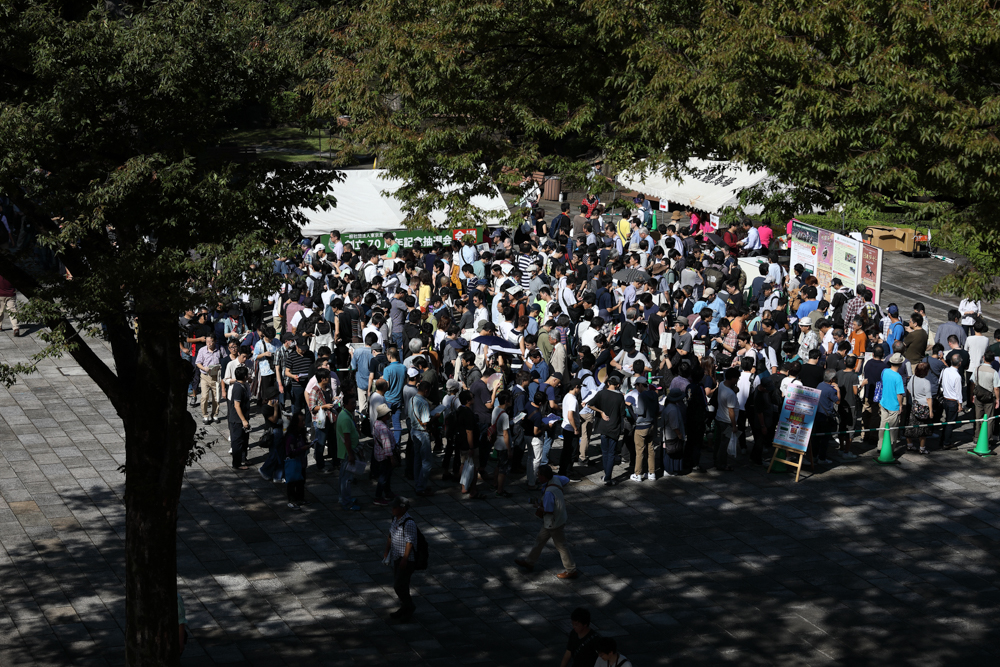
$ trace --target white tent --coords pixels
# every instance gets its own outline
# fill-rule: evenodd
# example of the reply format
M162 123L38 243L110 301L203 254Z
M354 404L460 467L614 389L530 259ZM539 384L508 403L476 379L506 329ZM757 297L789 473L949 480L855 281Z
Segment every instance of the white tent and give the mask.
M727 207L739 207L738 195L741 191L770 178L766 171L752 171L742 164L724 161L715 161L692 158L687 162L680 180L669 178L661 172L648 175L644 177L637 173L625 172L619 175L618 180L623 186L644 194L649 197L665 200L678 205L715 213ZM759 214L763 209L758 206L749 206L743 210L748 214Z
M344 181L332 183L329 193L337 199L336 207L326 210L309 209L303 211L309 221L303 225L303 235L311 238L337 230L344 233L378 232L402 230L405 214L401 209L401 202L390 194L404 185L404 180L386 177L386 170L381 169L343 170ZM472 204L485 211L508 211L508 206L494 185L494 194L489 196L476 195L472 199ZM430 215L435 224L444 225L447 221L447 212L435 211Z

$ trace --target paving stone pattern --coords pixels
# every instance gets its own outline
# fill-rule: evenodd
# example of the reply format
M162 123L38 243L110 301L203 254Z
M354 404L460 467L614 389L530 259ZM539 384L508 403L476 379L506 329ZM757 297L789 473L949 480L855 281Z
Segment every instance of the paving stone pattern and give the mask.
M533 574L525 575L511 561L528 551L538 528L522 478L511 485L511 500L463 501L453 486L417 503L413 512L430 543L431 570L414 575L418 612L408 624L391 624L386 614L395 607L389 569L380 563L389 511L371 504L373 489L366 480L355 487L364 511L351 513L338 509L335 475L309 477L305 511L287 510L283 487L264 482L253 470L236 474L228 468L227 444L218 424L208 430L219 441L185 476L178 532L179 583L194 636L182 664L415 665L558 665L572 608L590 607L599 631L615 637L636 665L956 665L997 664L998 558L1000 531L1000 459L979 459L961 451L902 457L901 466L879 467L866 460L807 473L799 484L738 461L736 473L696 475L607 488L585 480L568 491L571 549L584 576L575 581L558 581L559 559L550 545ZM115 665L124 663L123 538L123 430L108 401L70 359L43 362L39 371L0 393L0 665ZM0 335L2 359L15 363L39 349L35 338L11 339L9 329ZM396 491L413 493L397 471Z

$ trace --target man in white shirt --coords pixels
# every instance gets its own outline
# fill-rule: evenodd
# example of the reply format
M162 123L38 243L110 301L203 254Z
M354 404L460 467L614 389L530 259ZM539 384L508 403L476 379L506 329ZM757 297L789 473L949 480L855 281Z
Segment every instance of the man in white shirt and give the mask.
M775 254L769 258L768 272L765 280L779 287L783 286L785 279L787 276L787 271L779 264L777 255Z
M739 406L736 390L741 371L736 368L730 368L725 371L724 380L719 386L717 393L718 397L718 406L715 419L716 419L715 468L719 471L733 471L732 467L728 465L728 446L735 427L737 423Z
M739 436L739 446L741 450L746 450L747 399L760 383L759 377L755 374L755 366L756 358L752 354L743 357L740 363L741 372L737 383L738 423L740 431Z
M963 380L961 371L962 359L959 354L955 354L950 357L950 365L940 374L940 385L943 396L944 416L944 421L953 422L957 420L960 407L963 401ZM941 443L942 449L952 449L951 436L955 425L945 425L942 432Z
M751 256L758 252L762 246L760 240L759 233L756 228L750 220L746 219L744 222L744 226L747 236L740 242L747 256Z
M341 236L340 231L334 230L330 234L330 238L329 243L332 244L332 254L336 257L337 261L341 261L344 250L344 245L341 240Z

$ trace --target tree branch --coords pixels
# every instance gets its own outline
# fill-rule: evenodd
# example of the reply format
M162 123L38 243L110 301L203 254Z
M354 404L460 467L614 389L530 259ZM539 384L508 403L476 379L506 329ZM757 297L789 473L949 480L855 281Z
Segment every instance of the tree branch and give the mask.
M67 318L60 316L46 320L43 324L50 329L63 328L66 340L72 342L68 349L70 354L95 382L111 401L117 412L121 415L125 407L121 399L117 375L99 358ZM10 254L6 252L0 252L0 274L12 283L16 289L29 298L38 298L39 285L33 277L14 263ZM53 301L45 299L50 303L59 307Z

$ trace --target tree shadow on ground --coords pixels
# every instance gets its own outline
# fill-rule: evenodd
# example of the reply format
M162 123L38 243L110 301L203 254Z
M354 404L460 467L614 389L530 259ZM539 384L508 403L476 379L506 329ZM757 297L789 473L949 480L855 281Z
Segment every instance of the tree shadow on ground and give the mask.
M520 479L510 500L468 501L449 490L418 502L412 511L431 544L431 569L414 577L419 612L409 624L393 624L386 613L395 607L389 570L380 563L389 513L368 503L362 512L342 512L337 503L337 476L309 476L307 510L297 513L285 508L284 487L217 465L190 469L185 480L178 533L179 583L195 638L181 664L476 664L521 665L555 664L562 655L570 610L580 605L591 609L597 629L619 640L623 652L638 665L770 665L829 664L958 665L997 664L997 551L1000 517L993 508L1000 486L995 464L957 452L883 469L865 461L799 482L746 467L727 475L694 475L608 489L584 481L568 491L571 548L584 576L570 583L555 579L559 559L549 546L534 573L525 575L511 562L530 548L538 527ZM0 626L0 664L122 664L124 660L123 513L119 496L97 484L84 493L59 495L72 517L52 517L27 505L11 508L29 537L3 542L9 557L0 564L0 593L13 626ZM372 496L367 478L354 487L363 502ZM396 471L396 490L410 496L412 489Z

